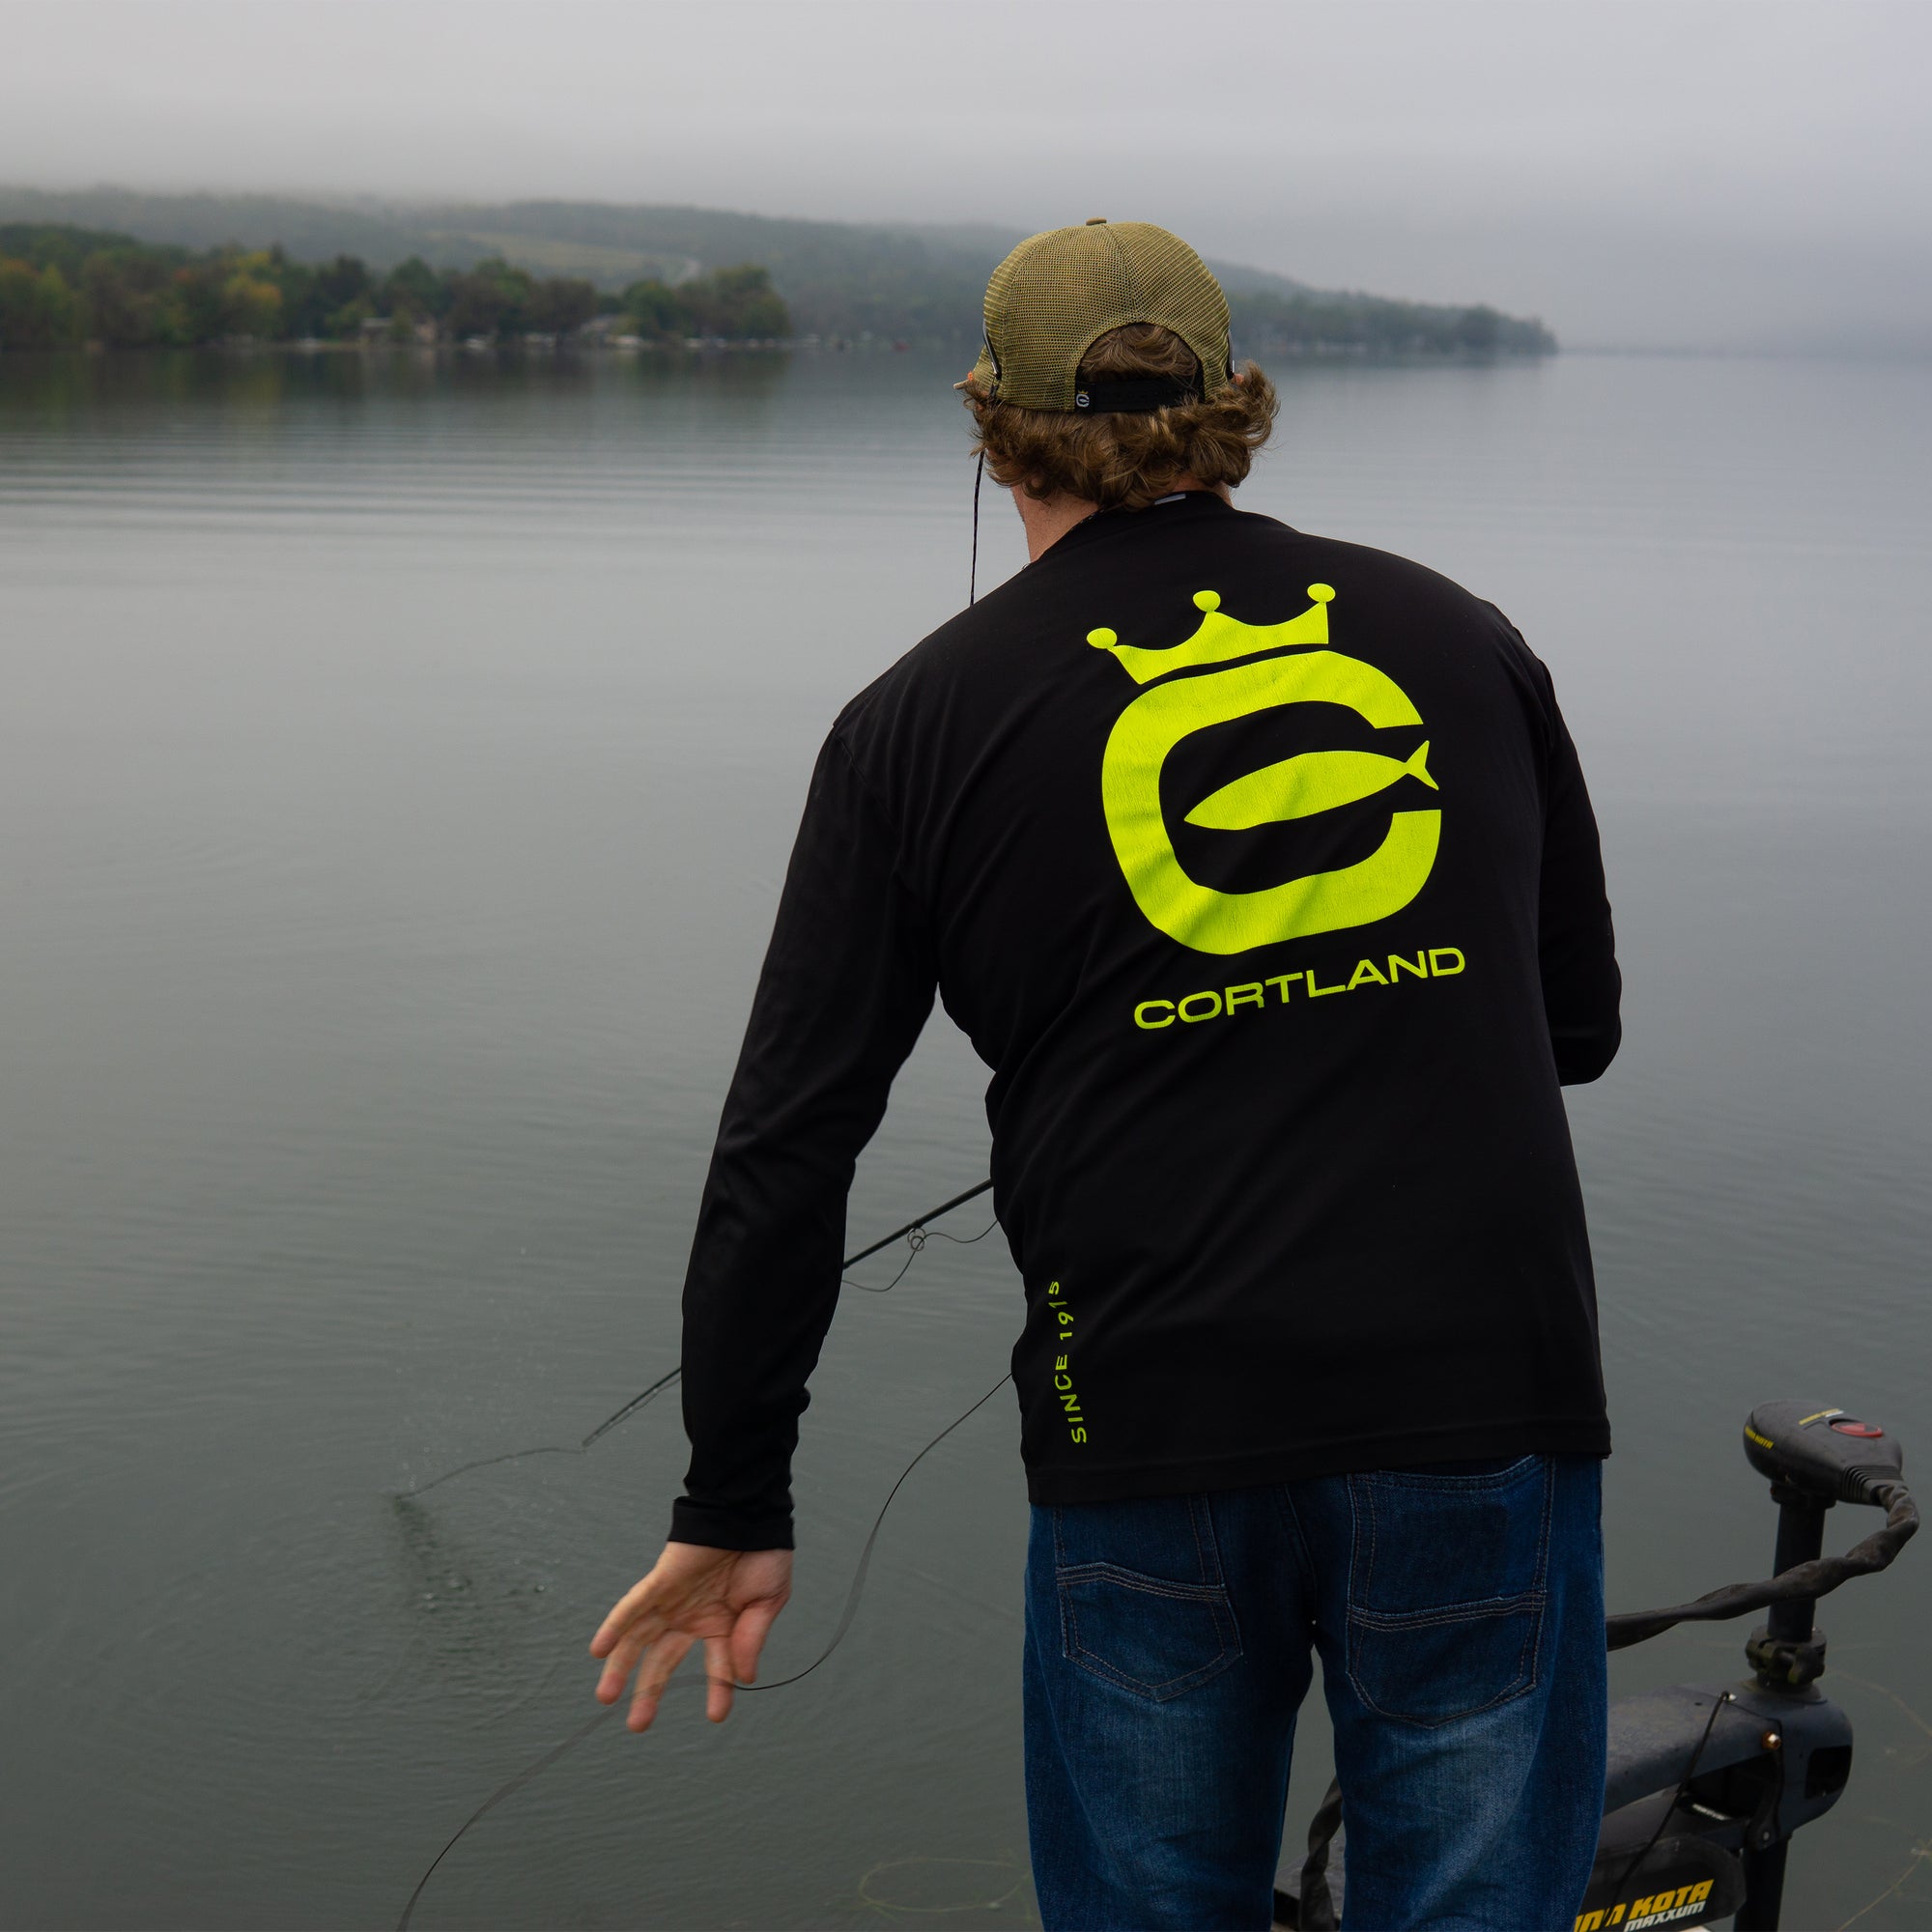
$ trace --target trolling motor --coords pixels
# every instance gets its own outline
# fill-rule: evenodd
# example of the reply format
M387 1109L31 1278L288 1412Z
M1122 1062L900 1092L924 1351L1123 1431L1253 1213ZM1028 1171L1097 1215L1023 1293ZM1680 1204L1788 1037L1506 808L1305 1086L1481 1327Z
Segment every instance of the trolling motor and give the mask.
M1683 1622L1721 1620L1769 1609L1745 1647L1752 1676L1730 1685L1676 1686L1616 1700L1610 1707L1605 1817L1596 1863L1573 1932L1642 1932L1649 1927L1690 1928L1734 1916L1736 1932L1776 1932L1790 1836L1834 1805L1851 1775L1853 1727L1843 1711L1815 1689L1825 1669L1826 1639L1813 1623L1815 1601L1853 1577L1886 1569L1918 1528L1918 1514L1902 1479L1902 1448L1884 1427L1837 1408L1783 1400L1755 1407L1743 1430L1746 1456L1770 1484L1779 1513L1773 1578L1726 1587L1674 1608L1608 1617L1607 1649L1624 1649ZM1344 1886L1341 1792L1332 1784L1313 1823L1298 1887L1276 1889L1276 1923L1304 1932L1335 1932ZM1885 1509L1886 1523L1840 1557L1822 1555L1825 1513L1839 1501Z

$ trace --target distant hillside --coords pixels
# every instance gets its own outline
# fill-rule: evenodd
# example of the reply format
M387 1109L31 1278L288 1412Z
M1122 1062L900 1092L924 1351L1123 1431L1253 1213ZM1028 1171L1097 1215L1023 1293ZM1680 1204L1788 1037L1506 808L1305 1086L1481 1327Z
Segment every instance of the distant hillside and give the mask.
M985 277L1022 234L991 227L873 225L796 220L696 208L539 201L494 205L413 205L206 194L154 195L106 186L72 192L0 186L0 222L65 224L192 248L281 246L297 262L355 256L380 273L414 256L439 269L467 270L497 256L541 277L581 277L609 292L648 277L674 284L719 269L749 263L765 266L800 334L962 342L978 338ZM1240 344L1246 350L1542 354L1557 346L1546 327L1485 308L1408 303L1367 295L1326 293L1252 267L1217 262Z

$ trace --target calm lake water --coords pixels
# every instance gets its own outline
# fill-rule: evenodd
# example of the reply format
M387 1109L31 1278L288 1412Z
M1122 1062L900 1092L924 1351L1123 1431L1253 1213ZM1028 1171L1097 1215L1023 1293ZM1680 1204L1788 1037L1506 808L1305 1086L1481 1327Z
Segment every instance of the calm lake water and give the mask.
M487 1792L590 1712L590 1630L655 1553L683 1466L675 1400L653 1406L592 1450L477 1470L412 1503L393 1493L463 1460L578 1437L676 1360L676 1295L703 1167L814 748L841 700L964 601L971 475L950 362L822 356L696 366L203 358L0 363L0 1734L6 1738L0 1918L11 1927L378 1927L393 1924L423 1866ZM1612 1606L1665 1604L1769 1570L1775 1512L1738 1447L1749 1406L1788 1394L1874 1414L1930 1456L1932 638L1932 372L1922 367L1568 357L1533 367L1289 369L1279 440L1239 500L1309 528L1406 552L1500 603L1553 668L1602 816L1629 987L1624 1055L1571 1105L1596 1239L1613 1422L1607 1525ZM1031 1924L1018 1754L1019 1575L1026 1520L1012 1405L1003 1394L922 1464L889 1516L852 1637L821 1672L710 1729L687 1697L642 1741L611 1724L480 1823L434 1877L419 1926ZM928 1250L892 1296L848 1296L831 1339L799 1459L800 1581L767 1674L807 1662L832 1630L864 1532L907 1457L1002 1375L1021 1302L998 1237ZM1821 1612L1860 1754L1847 1799L1794 1847L1786 1924L1812 1927L1889 1928L1932 1920L1931 1547ZM852 1203L854 1245L983 1175L982 1072L941 1015L901 1080ZM1617 1688L1739 1673L1745 1624L1678 1633L1616 1661ZM1295 1841L1328 1775L1324 1722L1310 1707L1290 1817ZM1024 560L1010 508L988 494L981 583ZM1877 1519L1839 1510L1828 1532L1840 1548Z

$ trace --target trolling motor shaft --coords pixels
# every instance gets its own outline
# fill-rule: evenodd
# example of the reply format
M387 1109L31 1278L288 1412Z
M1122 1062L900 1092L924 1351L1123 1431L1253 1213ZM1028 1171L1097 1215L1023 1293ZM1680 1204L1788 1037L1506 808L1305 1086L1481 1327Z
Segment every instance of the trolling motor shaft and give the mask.
M1890 1503L1903 1495L1901 1446L1882 1427L1833 1407L1808 1410L1801 1402L1775 1402L1754 1409L1744 1431L1746 1453L1754 1467L1771 1479L1771 1493L1779 1510L1774 1573L1778 1578L1814 1564L1821 1572L1826 1513L1839 1501ZM1752 1633L1745 1650L1761 1690L1777 1696L1816 1700L1815 1683L1825 1670L1826 1636L1813 1622L1816 1595L1793 1595L1769 1605L1767 1623ZM1786 1770L1783 1735L1767 1731L1768 1751L1777 1775L1741 1850L1747 1895L1733 1923L1743 1932L1764 1932L1778 1925L1790 1835L1780 1812Z
M1803 1597L1770 1605L1767 1623L1751 1633L1745 1652L1761 1687L1768 1690L1801 1690L1824 1674L1826 1655L1826 1634L1813 1623L1816 1597ZM1822 1556L1825 1516L1833 1504L1781 1482L1773 1482L1772 1494L1779 1509L1774 1574L1780 1575Z
M1822 1557L1826 1512L1840 1500L1867 1503L1902 1487L1902 1448L1881 1426L1833 1407L1808 1410L1804 1403L1783 1401L1761 1405L1753 1410L1744 1429L1745 1452L1754 1467L1771 1479L1772 1495L1779 1510L1774 1575L1780 1577ZM1797 1595L1769 1605L1767 1624L1754 1631L1747 1644L1747 1658L1766 1691L1799 1691L1818 1680L1825 1668L1826 1637L1813 1624L1816 1597Z

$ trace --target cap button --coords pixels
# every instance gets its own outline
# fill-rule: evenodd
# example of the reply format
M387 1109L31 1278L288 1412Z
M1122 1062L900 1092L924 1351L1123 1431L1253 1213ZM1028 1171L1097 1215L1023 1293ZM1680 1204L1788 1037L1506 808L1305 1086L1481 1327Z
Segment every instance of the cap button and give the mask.
M1089 226L1099 225L1106 225L1107 217L1089 217L1085 224Z

